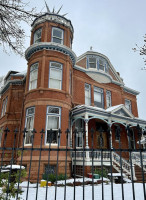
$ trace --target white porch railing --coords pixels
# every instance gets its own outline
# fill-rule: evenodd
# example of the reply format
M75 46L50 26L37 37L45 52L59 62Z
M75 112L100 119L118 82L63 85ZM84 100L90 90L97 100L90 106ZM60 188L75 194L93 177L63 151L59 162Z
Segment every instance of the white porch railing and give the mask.
M133 163L141 168L141 160L140 156L141 156L139 152L133 152L132 155L132 161ZM143 167L143 171L146 172L146 153L144 152L142 152L142 159Z
M122 169L124 173L128 176L131 176L131 167L129 162L123 158L122 157L120 161L120 155L115 152L103 151L104 152L98 151L85 151L84 153L84 157L85 161L87 158L91 163L92 159L92 154L93 156L93 161L95 162L99 162L97 163L101 162L101 157L103 162L110 162L110 158L112 154L112 164L115 169L120 173L121 171L121 166L122 164ZM83 160L83 151L77 151L76 154L76 162ZM133 176L134 180L136 178L135 175L135 168L133 164L132 166L133 172ZM74 164L75 156L75 152L72 152L72 156L73 162Z

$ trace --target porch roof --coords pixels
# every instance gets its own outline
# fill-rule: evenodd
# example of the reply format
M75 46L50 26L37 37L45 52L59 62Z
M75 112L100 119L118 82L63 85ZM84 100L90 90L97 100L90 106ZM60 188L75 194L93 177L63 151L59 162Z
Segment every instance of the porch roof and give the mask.
M138 124L142 126L144 128L146 125L146 121L142 119L136 117L122 104L114 106L113 106L107 109L100 108L91 106L83 105L79 105L75 107L71 110L72 119L73 121L79 118L81 118L85 120L90 120L94 118L100 119L105 121L108 123L113 123L115 122L124 124L126 126L127 124L131 124L131 126L135 126Z

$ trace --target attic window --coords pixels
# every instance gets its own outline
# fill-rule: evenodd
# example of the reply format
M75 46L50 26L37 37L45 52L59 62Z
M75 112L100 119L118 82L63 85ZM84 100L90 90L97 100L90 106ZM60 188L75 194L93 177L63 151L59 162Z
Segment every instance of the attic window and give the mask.
M99 59L99 69L103 71L105 71L105 67L104 63L102 59Z
M93 57L89 58L89 68L96 68L96 58L95 57L91 58Z
M87 57L87 68L90 69L96 69L100 71L108 73L109 70L107 69L109 68L108 63L109 62L105 61L107 60L99 56L90 55L88 56Z

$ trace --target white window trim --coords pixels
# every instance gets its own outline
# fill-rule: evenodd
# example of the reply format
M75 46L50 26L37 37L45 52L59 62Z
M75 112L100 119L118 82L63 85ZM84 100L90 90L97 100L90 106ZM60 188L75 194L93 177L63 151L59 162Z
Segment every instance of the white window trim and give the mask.
M62 86L63 72L63 65L61 63L57 62L51 61L49 67L49 88L52 89L62 90ZM50 77L51 73L51 69L53 69L61 71L61 79L54 79ZM50 87L50 79L57 80L61 81L60 82L60 88L56 88ZM55 63L60 64L60 69L59 67L51 66L52 63Z
M26 127L27 117L32 117L33 115L33 128L34 126L35 111L35 107L33 106L34 107L30 107L26 109L26 113L25 122L25 127ZM32 146L32 143L28 144L26 142L26 136L25 134L24 144L26 146ZM28 110L34 108L34 113L32 114L28 114ZM33 131L33 129L31 130L30 128L30 131ZM24 133L26 134L28 133ZM28 129L26 129L26 130L27 130Z
M59 126L57 130L60 129L61 129L61 107L51 106L47 106L46 121L46 126L45 141L45 145L50 145L50 143L47 143L47 129L48 131L47 127L48 121L48 116L55 116L59 117ZM59 114L53 113L48 113L48 109L51 107L54 108L58 108L59 110ZM51 146L57 146L58 144L58 141L57 142L57 143L51 143ZM57 135L57 141L58 139L58 137Z
M5 114L7 109L8 97L8 95L3 101L1 115L1 119Z
M102 107L100 107L98 108L104 108L104 93L103 89L96 86L94 86L94 104L95 107L99 107L97 106L95 104L95 102L98 102L96 101L95 100L95 92L101 94L101 99ZM100 103L100 102L99 101L99 103Z
M131 100L127 99L125 99L125 106L128 111L132 113L132 107ZM126 102L129 104L127 105L131 107L129 108L127 108L126 105Z
M29 83L29 91L37 88L38 74L38 70L39 64L37 63L39 62L35 63L30 66L30 70ZM35 71L37 71L37 75L36 80L35 78L32 82L31 80L31 77ZM36 87L32 88L32 84L35 80L36 82ZM31 68L32 68L36 65L37 65L35 69L31 70Z
M106 93L106 104L107 108L111 107L112 105L111 92L112 91L107 90ZM108 96L110 100L110 106L107 105L107 100Z
M42 28L37 28L39 29L35 30L33 37L33 44L36 43L37 43L41 42L42 32ZM35 38L35 34L39 31L41 31L41 34L40 39L39 37L36 41ZM39 40L41 41L38 41Z
M90 101L90 105L87 106L91 106L91 85L86 83L85 84L85 105L87 105L86 102L86 97L87 99L86 94L86 89L87 91L86 86L89 86L89 90L88 88L89 94L89 98L88 98Z
M64 30L56 27L52 27L52 36L51 41L55 43L53 40L53 38L57 38L57 39L61 40L61 43L57 43L59 44L63 44L64 42ZM58 30L62 32L62 37L61 38L53 35L53 30Z

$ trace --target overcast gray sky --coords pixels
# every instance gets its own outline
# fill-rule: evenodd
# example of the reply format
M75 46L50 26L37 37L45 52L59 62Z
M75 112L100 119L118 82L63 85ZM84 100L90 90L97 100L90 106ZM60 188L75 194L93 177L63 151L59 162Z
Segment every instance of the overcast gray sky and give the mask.
M144 65L143 59L138 53L134 53L132 50L136 42L140 47L143 43L143 37L146 32L146 0L72 0L74 1L66 0L46 0L47 3L51 10L52 10L54 6L57 11L62 4L63 7L60 13L63 14L67 13L69 14L65 17L71 20L74 27L74 33L73 50L76 54L78 56L87 51L90 50L90 46L92 46L94 51L96 51L106 55L110 60L114 67L120 74L123 79L126 86L139 91L141 95L138 95L138 105L139 117L146 120L146 71L140 69L145 66ZM10 52L10 55L4 54L1 47L0 50L0 76L6 74L10 70L23 71L27 69L27 63L24 58L21 57ZM44 0L31 0L30 3L30 7L36 7L37 11L46 11ZM30 31L31 27L23 24L27 35L25 43L25 48L29 47L30 35ZM25 0L23 1L28 2L29 0Z

